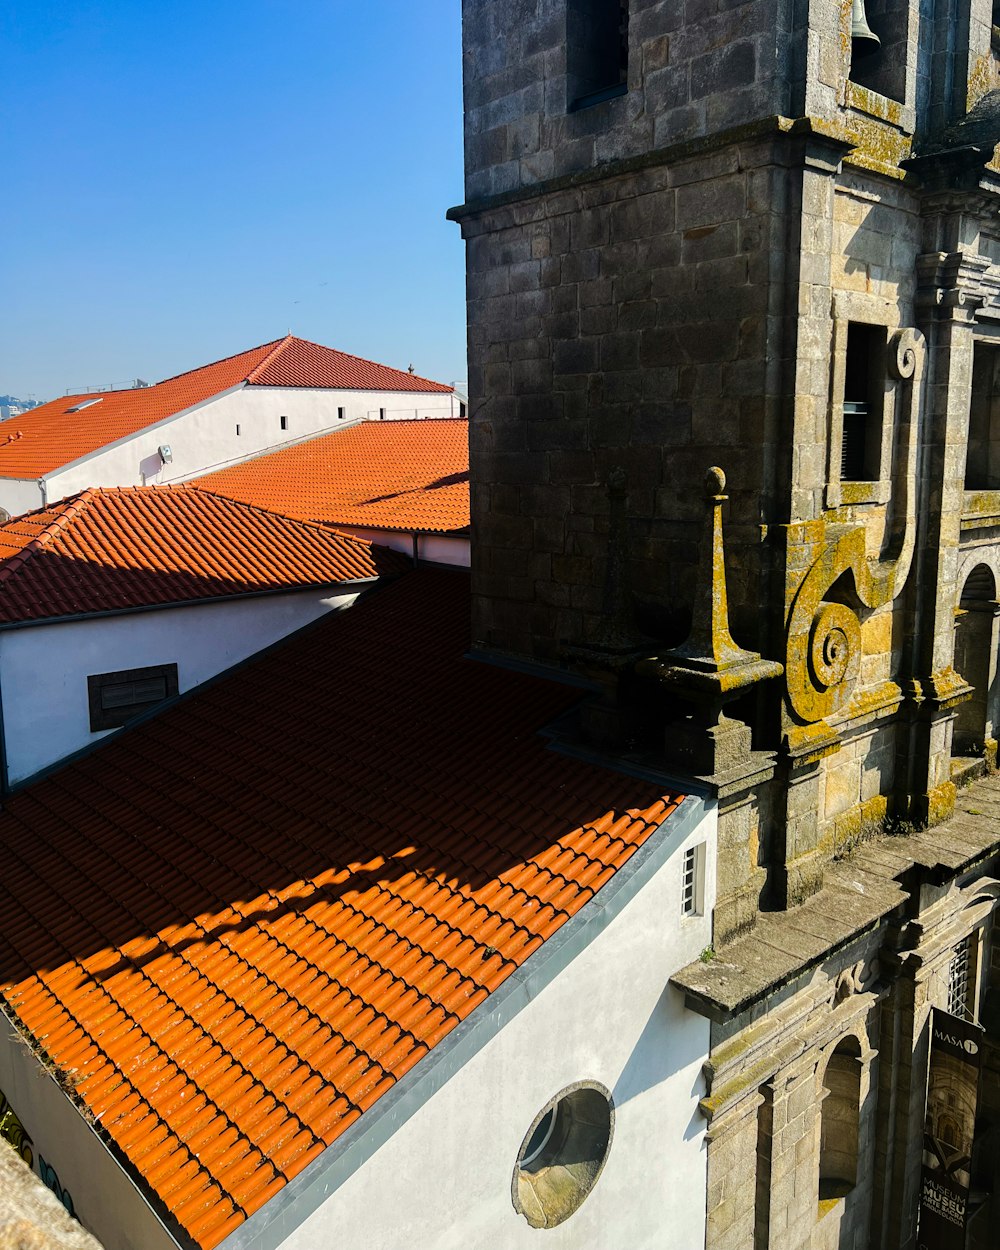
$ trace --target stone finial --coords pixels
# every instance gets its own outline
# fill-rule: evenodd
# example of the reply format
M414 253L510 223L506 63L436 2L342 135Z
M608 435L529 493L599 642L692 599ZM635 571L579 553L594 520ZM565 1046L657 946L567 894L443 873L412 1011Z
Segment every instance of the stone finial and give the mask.
M722 520L722 507L728 497L725 493L726 477L721 467L713 466L706 471L704 482L706 512L690 631L685 642L660 656L643 661L641 670L692 696L724 698L728 692L738 693L754 682L781 675L782 665L738 646L730 634Z

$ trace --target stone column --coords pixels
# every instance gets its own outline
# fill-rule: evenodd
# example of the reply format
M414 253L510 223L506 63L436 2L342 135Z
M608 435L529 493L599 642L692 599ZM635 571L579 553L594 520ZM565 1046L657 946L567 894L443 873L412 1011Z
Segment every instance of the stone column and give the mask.
M954 809L955 788L950 779L954 708L969 696L971 688L954 667L954 610L958 597L958 559L971 388L974 314L983 301L979 282L989 261L957 251L928 253L918 259L919 284L917 301L928 345L928 372L924 426L922 432L920 513L921 551L908 599L911 645L910 734L901 736L901 747L908 764L900 770L907 794L899 797L915 820L932 824L946 818Z
M706 1250L756 1250L755 1232L757 1184L758 1110L764 1101L760 1092L755 1092L714 1117L706 1133L708 1178Z

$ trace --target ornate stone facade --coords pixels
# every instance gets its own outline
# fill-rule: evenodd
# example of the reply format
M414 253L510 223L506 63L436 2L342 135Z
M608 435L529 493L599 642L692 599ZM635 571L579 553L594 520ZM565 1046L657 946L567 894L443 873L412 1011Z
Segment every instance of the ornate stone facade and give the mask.
M581 19L599 0L465 0L467 204L452 211L467 242L472 465L474 629L480 648L587 675L600 691L578 731L593 744L696 776L716 793L720 811L715 957L674 979L692 1006L715 1022L709 1081L709 1250L915 1246L929 1007L949 1007L949 971L972 935L977 971L964 1010L993 1029L1000 979L992 933L1000 834L1000 797L992 779L957 788L996 767L1000 518L1000 114L1000 39L988 0L954 8L871 0L867 13L880 45L851 38L851 4L617 2L628 65L604 90L576 97ZM1000 1033L988 1042L983 1124L1000 1120ZM970 1244L989 1220L989 1200L978 1200ZM715 464L710 506L707 530L702 481Z

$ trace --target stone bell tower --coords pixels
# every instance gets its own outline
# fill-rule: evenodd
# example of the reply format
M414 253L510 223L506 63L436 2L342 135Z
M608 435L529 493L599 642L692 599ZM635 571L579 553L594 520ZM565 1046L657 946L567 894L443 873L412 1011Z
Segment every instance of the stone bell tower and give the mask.
M1000 48L991 1L866 0L865 4L619 0L464 0L466 204L451 211L467 242L475 642L480 649L588 676L601 692L581 717L580 733L609 750L640 750L710 787L720 806L714 965L694 966L675 977L690 1006L713 1019L713 1052L702 1109L709 1122L709 1248L913 1247L928 1011L959 1000L945 991L964 942L981 951L973 1018L989 985L993 898L982 880L999 865L1000 826L955 810L957 786L995 764L1000 701L997 659L1000 541ZM822 1146L835 1133L824 1104L854 1126L851 1170Z
M777 0L752 0L721 11L611 0L536 0L526 5L465 4L467 203L452 212L467 239L472 466L474 637L481 648L603 675L607 706L621 699L623 665L630 698L642 697L641 666L599 663L613 612L619 655L640 660L683 642L697 594L703 506L698 485L710 464L724 469L729 622L736 641L783 668L734 712L752 730L754 750L772 753L775 782L753 810L747 842L722 868L721 893L736 900L719 936L752 924L757 908L794 904L821 887L826 863L880 824L940 820L953 809L951 725L972 688L954 665L955 549L961 530L960 419L969 409L974 314L991 260L957 248L979 228L946 198L958 163L971 186L992 154L952 133L997 72L984 0L972 4L966 78L938 52L944 26L876 0L852 40L850 15L817 0L793 20ZM686 713L657 691L649 694L667 725ZM759 789L761 760L745 762ZM993 738L983 718L979 754Z

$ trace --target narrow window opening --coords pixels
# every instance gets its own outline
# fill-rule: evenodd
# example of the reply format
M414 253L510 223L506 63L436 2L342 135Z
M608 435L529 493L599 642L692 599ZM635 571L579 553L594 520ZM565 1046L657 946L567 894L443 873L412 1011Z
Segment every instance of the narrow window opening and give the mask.
M768 1084L761 1087L762 1101L758 1109L755 1184L754 1250L768 1250L771 1244L770 1233L770 1205L773 1145L773 1110L774 1094L773 1085Z
M379 420L386 420L386 414L387 410L384 408L379 408Z
M878 481L881 452L881 411L884 392L884 360L885 332L882 327L851 323L848 328L843 406L843 428L841 450L841 481Z
M459 402L459 415L460 419L467 419L467 405L463 402Z
M567 49L568 105L570 112L625 93L627 89L629 0L570 0L567 17Z
M238 422L235 427L235 433L238 438L241 433L241 427Z
M965 477L965 489L970 490L1000 490L1000 348L977 342L974 348Z
M345 407L340 406L337 410L337 417L339 421L345 419L346 413Z
M280 429L285 432L288 428L288 417L283 414L280 418Z
M682 893L681 908L683 916L696 916L704 913L704 859L705 843L685 849L682 870Z

